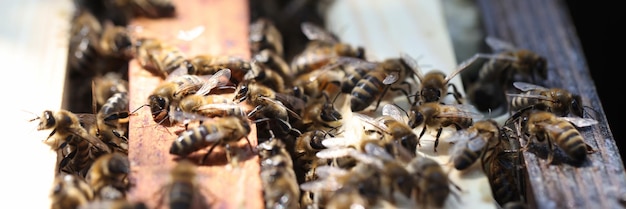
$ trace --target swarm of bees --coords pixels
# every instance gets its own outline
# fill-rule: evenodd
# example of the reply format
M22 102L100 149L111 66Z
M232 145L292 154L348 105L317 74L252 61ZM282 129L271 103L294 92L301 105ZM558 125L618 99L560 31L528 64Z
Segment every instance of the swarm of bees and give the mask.
M595 125L597 121L585 117L581 97L564 89L542 87L538 83L547 77L547 61L529 50L518 50L502 40L487 38L489 44L500 52L493 54L478 53L448 74L435 70L424 73L414 58L404 53L382 60L366 60L364 47L347 44L321 25L302 21L300 31L308 39L302 50L288 61L284 51L283 33L274 25L274 19L262 17L252 20L250 28L251 59L217 55L187 55L166 40L130 37L125 28L86 9L79 9L72 30L69 63L73 73L92 76L91 114L65 110L48 110L33 120L39 120L38 130L52 130L47 142L58 154L57 176L51 195L54 208L147 208L144 203L126 201L126 194L133 184L128 177L131 168L128 159L128 120L136 110L129 110L128 83L121 68L104 65L106 59L137 60L144 69L164 79L145 100L154 121L161 125L184 125L185 129L172 142L168 153L182 159L170 172L171 181L162 187L159 205L167 204L172 208L189 208L201 201L203 188L195 180L197 166L205 166L215 147L225 147L228 162L236 164L238 152L231 152L231 145L245 139L249 146L247 152L259 154L265 208L379 208L442 208L464 191L447 176L451 169L462 171L478 168L488 176L496 204L501 206L525 201L522 174L523 165L520 153L528 151L547 153L546 163L564 162L574 165L583 164L595 149L586 143L580 128ZM484 116L471 101L464 98L450 81L479 59L486 59L479 76L479 82L495 81L498 93L507 100L511 117L502 124ZM133 1L102 1L104 5L124 9L117 12L155 17L168 17L174 14L175 6L168 1L137 0ZM450 155L450 164L441 164L423 153L430 148L434 154ZM252 123L256 124L259 145L254 148L248 138ZM437 151L440 139L451 146L445 154ZM425 135L433 135L432 147L422 146ZM207 153L197 161L189 156L201 150ZM105 17L120 17L117 13Z

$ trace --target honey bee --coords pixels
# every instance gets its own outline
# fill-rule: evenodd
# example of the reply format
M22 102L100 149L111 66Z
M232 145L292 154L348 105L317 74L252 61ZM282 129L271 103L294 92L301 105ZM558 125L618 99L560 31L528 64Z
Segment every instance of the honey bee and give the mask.
M298 113L294 112L294 108L300 108L305 105L303 103L299 98L291 97L287 95L278 93L266 86L257 83L253 81L247 81L238 85L235 95L233 100L238 103L245 101L255 108L248 113L248 117L259 119L270 118L268 125L272 128L278 128L273 132L278 132L280 136L287 134L299 135L302 133L291 126L291 122L297 120L301 119Z
M127 155L115 152L99 156L91 166L86 176L86 180L94 191L96 199L105 200L125 199L127 190L130 188L130 183L127 177L130 171L130 164Z
M247 137L251 130L249 123L243 118L239 116L228 116L226 117L219 117L203 123L199 126L180 133L177 138L172 144L169 153L175 155L182 157L185 157L194 152L207 147L210 146L209 150L200 161L202 165L206 159L217 145L227 145L238 141L244 137L247 141L251 151L252 150L251 143ZM230 150L226 148L228 161L230 162Z
M438 162L428 157L415 157L406 167L409 173L415 177L417 188L415 193L418 204L421 204L425 208L429 206L438 208L442 208L452 191L449 186L454 185L460 190L449 178Z
M486 153L484 158L481 158L483 170L489 180L492 190L493 196L499 205L504 205L509 202L514 202L522 199L523 190L521 180L522 182L522 175L519 167L521 163L522 152L507 152L513 147L508 143L499 143L498 145L493 147L492 152ZM502 129L506 131L511 129Z
M429 127L438 129L434 145L434 149L435 153L438 145L439 139L444 127L454 126L457 130L465 129L471 126L475 120L481 119L484 116L476 111L472 105L452 104L447 105L434 102L427 103L415 106L412 106L409 112L409 120L408 124L411 128L415 128L423 124L423 127L418 138L418 143ZM417 146L420 146L419 142Z
M504 56L514 58L512 59L492 59L483 65L479 72L478 82L487 81L494 81L499 83L504 89L508 89L514 81L526 81L536 83L538 79L546 79L547 77L548 66L547 61L544 57L529 50L517 48L510 43L493 37L487 37L486 42L493 50L498 52L498 56Z
M251 54L257 54L264 50L268 49L272 52L281 57L284 55L283 40L282 34L275 25L272 20L268 19L269 18L260 17L250 24L249 33L250 46L251 50Z
M120 26L113 25L113 23L109 21L104 23L104 28L97 45L101 55L106 56L118 58L125 60L130 60L133 55L133 45L131 37L129 32L127 28Z
M86 181L82 178L78 176L72 174L62 173L58 173L55 177L52 190L50 195L52 204L50 208L55 209L78 208L79 206L87 204L94 200L94 193L92 189Z
M318 100L321 98L325 98L327 102L335 102L330 99L334 100L339 94L341 90L341 83L343 79L343 75L339 71L333 70L330 68L325 68L323 71L322 69L302 74L296 78L293 82L294 88L301 88L302 94L306 96L307 100Z
M192 67L187 58L186 54L177 47L157 39L151 38L140 38L135 41L134 48L135 57L136 57L140 65L145 69L150 71L156 75L165 78L171 73L180 68L187 69Z
M363 200L360 205L369 208L374 206L383 198L381 180L378 175L380 175L380 169L373 165L365 163L359 163L349 170L343 169L333 169L337 171L328 175L322 175L322 177L313 181L306 182L301 184L300 187L304 192L311 192L314 196L313 205L319 205L325 208L330 207L346 206L342 204L352 205L357 203L336 202L337 200L333 197L352 193L353 197Z
M176 15L176 7L172 0L131 0L130 2L133 9L133 13L136 15L149 17L149 18L172 17Z
M182 71L179 69L169 76L167 78L163 83L156 87L148 98L148 106L150 107L153 119L160 123L168 116L171 106L176 107L182 98L192 94L201 95L206 95L215 87L224 85L230 77L230 69L225 69L221 70L212 75L207 75L203 76L183 74L181 75L176 75Z
M43 111L42 115L30 120L31 121L40 120L37 129L38 131L53 129L46 140L47 140L54 136L56 138L54 142L49 145L55 146L59 139L64 140L71 136L75 136L79 138L78 140L87 142L96 148L109 154L111 151L108 146L95 136L90 134L86 128L81 125L80 116L64 109L61 109L55 112L48 110Z
M213 55L203 54L201 55L197 55L188 59L187 62L191 65L188 65L188 74L193 75L210 75L214 74L223 69L230 69L232 75L230 78L231 83L236 85L240 83L251 68L250 62L241 58L236 56L226 55Z
M259 154L261 158L261 174L260 174L263 186L263 192L266 208L299 208L300 190L293 167L291 156L287 150L284 142L277 138L272 137L268 140L261 143L257 146L259 150Z
M500 141L500 130L496 121L491 119L487 120L476 121L473 125L466 129L460 130L456 132L445 140L454 144L449 151L450 158L456 170L464 170L468 168L485 155L487 147L497 146Z
M302 130L319 130L323 128L330 129L336 129L342 126L342 120L343 118L340 112L334 107L332 103L324 102L318 102L307 106L303 111L302 118L299 122L301 122L303 127Z
M576 164L582 163L586 158L588 153L594 152L593 148L585 142L581 134L576 127L585 127L597 124L596 120L577 117L560 117L550 112L544 111L534 111L529 114L525 129L526 133L530 134L530 140L535 139L541 143L547 143L549 149L548 158L549 163L553 163L553 143L563 150ZM525 147L526 148L531 143L527 143Z
M338 38L328 31L317 25L311 22L303 22L301 25L301 29L304 34L309 40L303 51L296 55L292 60L291 65L291 69L296 76L313 71L331 62L338 57L354 57L362 59L365 59L365 51L363 47L358 46L356 47L350 44L344 43L339 41Z
M375 101L377 101L374 110L376 110L389 89L396 91L401 91L409 100L409 95L407 91L399 86L402 85L407 85L410 92L410 84L405 80L408 78L413 78L414 71L409 65L410 60L406 60L410 56L403 56L400 58L393 58L387 59L378 64L378 67L364 75L353 88L350 94L350 99L351 111L356 112L361 111L370 106Z
M128 81L124 79L121 73L117 72L108 72L102 76L98 76L94 77L95 87L93 94L96 100L98 108L100 107L110 98L116 93L124 92L128 92Z
M79 206L78 209L148 209L148 208L145 203L141 202L132 202L126 199L117 199L115 200L98 200L92 201L86 204L82 205Z
M295 167L299 168L305 172L309 171L316 167L319 163L316 153L322 150L328 148L322 144L322 141L328 137L334 136L329 132L317 129L313 129L313 130L305 132L303 134L296 138L294 149L294 155Z
M376 118L372 118L366 115L357 113L353 113L354 116L375 127L381 132L383 133L383 140L390 143L397 143L413 153L415 153L417 145L419 144L419 140L417 136L413 131L413 129L407 124L408 120L405 113L397 106L392 104L387 104L383 107L382 116Z
M95 16L88 10L84 9L80 9L73 18L70 31L69 51L68 60L68 64L72 72L76 72L83 74L90 70L96 61L100 56L98 49L99 38L103 31L103 27Z
M156 194L160 194L155 208L160 208L164 203L165 199L168 199L168 208L191 208L194 206L203 206L199 208L209 208L209 206L203 204L207 203L204 201L207 196L205 192L209 192L199 186L200 184L197 179L197 169L195 164L188 160L183 159L177 162L174 168L170 172L169 177L169 181L158 190ZM167 196L167 198L163 197Z
M277 73L285 80L290 80L293 76L289 65L282 56L274 52L269 49L264 49L252 55L252 61L256 62L267 70L270 70Z
M523 92L520 94L506 94L511 97L510 108L513 111L518 111L525 108L529 108L548 111L553 113L558 116L566 116L570 113L579 117L583 117L583 107L581 97L566 90L561 88L547 88L534 84L522 82L514 82L513 85Z
M458 65L456 69L447 75L443 72L439 70L432 70L426 73L422 73L421 69L415 59L406 54L401 55L406 64L414 71L419 81L419 85L417 91L418 98L414 100L414 104L420 103L437 102L444 102L445 97L448 95L452 95L456 101L457 104L462 104L462 96L455 85L449 82L456 76L461 73L477 60L482 58L497 59L507 59L507 57L478 53ZM452 87L451 91L448 90Z
M245 80L254 80L259 83L273 89L278 92L284 92L287 90L285 81L283 77L279 73L267 68L257 61L253 60L250 64L252 68L248 72L244 77Z

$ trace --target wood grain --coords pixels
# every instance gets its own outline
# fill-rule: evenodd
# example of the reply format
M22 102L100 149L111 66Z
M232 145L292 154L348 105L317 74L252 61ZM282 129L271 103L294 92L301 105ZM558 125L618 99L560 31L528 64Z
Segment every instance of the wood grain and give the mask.
M611 132L593 81L588 67L576 32L564 2L560 0L501 1L497 0L479 0L478 3L483 15L483 21L487 35L509 41L521 48L526 48L537 52L547 58L549 66L548 80L545 85L552 87L561 87L581 96L584 105L593 108L596 112L590 111L591 117L599 121L599 124L589 128L581 129L581 133L585 139L597 152L589 155L588 160L580 166L576 167L568 164L556 164L548 165L544 156L540 157L530 152L524 152L524 159L528 177L529 190L528 199L533 199L530 203L533 208L620 208L624 205L620 205L626 186L626 179L623 163Z
M177 17L169 19L136 19L130 24L130 28L141 29L136 35L146 37L156 37L175 44L179 47L189 56L204 54L219 54L240 56L245 58L249 57L247 35L248 19L247 0L220 0L206 1L202 0L184 1L175 1L178 13ZM129 127L129 158L131 162L131 178L135 185L129 195L129 200L144 201L153 209L163 194L159 193L159 189L167 183L170 169L175 165L177 158L169 153L170 146L180 131L185 129L181 126L166 127L158 124L152 119L149 108L143 108L138 111L136 116L131 117ZM247 149L236 165L226 164L224 148L217 148L211 155L207 163L198 167L198 178L202 188L201 194L206 198L205 203L217 208L262 208L263 202L259 175L260 171L258 157ZM130 109L134 110L142 105L146 104L149 95L163 80L139 66L137 60L132 60L129 67ZM189 41L183 40L176 36L179 31L189 31L203 27L203 33ZM252 146L257 146L255 126L249 136ZM206 150L190 155L191 160L196 160L198 156L203 156ZM248 146L246 140L241 140L237 147L243 147Z

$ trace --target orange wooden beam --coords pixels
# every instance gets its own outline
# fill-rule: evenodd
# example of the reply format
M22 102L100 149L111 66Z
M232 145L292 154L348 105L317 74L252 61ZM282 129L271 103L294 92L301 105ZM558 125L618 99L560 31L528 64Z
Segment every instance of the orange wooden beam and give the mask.
M148 37L154 37L175 44L189 56L203 54L232 55L249 58L248 36L249 14L247 0L175 0L177 14L176 18L158 19L149 19L137 18L129 25L137 31L137 36ZM169 172L176 162L177 157L169 153L170 145L184 128L180 126L167 127L157 124L152 118L148 107L138 110L137 115L130 117L129 132L129 157L131 164L131 181L135 184L129 193L128 198L132 201L143 201L151 208L155 208L161 195L159 189L168 182ZM212 154L207 165L198 166L199 178L206 199L206 203L218 208L263 208L263 201L261 185L259 176L260 168L258 157L252 153L247 153L236 166L231 166L226 162L224 149L217 148ZM137 60L132 60L129 65L130 110L134 110L147 103L148 95L164 80L139 66ZM176 38L179 31L188 31L194 29L204 29L200 35L188 41ZM253 123L253 129L249 136L252 146L257 146L256 131ZM248 146L246 140L241 140L238 147ZM206 151L199 151L196 156L202 156Z

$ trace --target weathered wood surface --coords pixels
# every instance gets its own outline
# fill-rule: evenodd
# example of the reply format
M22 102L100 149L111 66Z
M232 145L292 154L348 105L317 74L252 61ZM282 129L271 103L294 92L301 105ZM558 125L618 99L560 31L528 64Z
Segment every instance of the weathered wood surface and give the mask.
M179 0L173 2L177 5L178 17L169 19L137 19L132 21L129 28L142 29L137 35L156 37L175 44L179 47L189 56L202 54L233 55L245 58L249 57L249 50L247 38L248 18L247 0L228 0L208 1L198 0L188 1ZM138 111L136 116L131 117L129 127L129 158L131 162L131 178L136 185L129 194L129 199L146 202L150 208L155 208L159 199L163 195L157 191L167 182L170 169L175 165L177 157L169 153L170 146L180 131L185 129L181 126L165 127L156 123L151 116L149 108L143 108ZM209 158L207 165L198 166L200 185L203 189L202 194L206 199L206 204L210 204L215 208L263 208L263 201L259 176L260 168L258 157L248 150L239 161L238 165L232 166L226 162L224 149L216 148ZM134 59L129 65L130 109L133 110L147 103L147 99L150 94L163 80L140 67ZM187 31L200 28L204 29L200 35L189 41L176 38L179 31ZM253 130L249 136L252 146L256 146L256 132L253 125ZM247 147L246 140L241 140L237 147ZM206 150L191 155L203 156Z
M590 73L592 69L588 69L581 45L566 6L562 0L536 0L518 1L478 0L477 2L482 13L485 30L485 34L509 41L521 48L526 48L537 52L547 58L549 65L548 81L544 85L552 87L562 87L576 94L580 94L584 105L592 107L596 112L590 111L591 116L600 123L590 128L580 129L586 142L597 151L589 156L587 161L580 166L576 167L566 164L548 165L544 156L540 157L530 152L524 152L525 167L528 175L528 198L533 208L617 208L624 207L620 203L621 199L626 192L626 177L621 157L610 129Z

